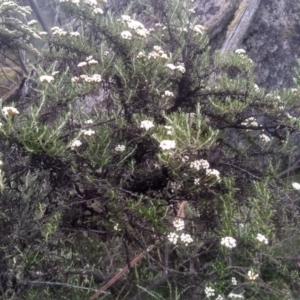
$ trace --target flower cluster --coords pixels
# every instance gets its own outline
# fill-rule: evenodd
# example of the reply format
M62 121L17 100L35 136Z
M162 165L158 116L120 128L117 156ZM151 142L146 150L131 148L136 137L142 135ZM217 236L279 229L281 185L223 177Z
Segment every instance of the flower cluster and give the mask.
M126 15L122 15L120 20L123 24L127 25L128 28L134 31L137 35L141 37L145 37L151 33L144 27L144 26L141 22L134 20L132 20L130 16ZM123 31L121 34L122 38L127 39L131 39L132 35L131 32L127 31ZM124 38L124 32L126 33ZM130 35L128 34L129 32L130 34ZM131 36L130 37L130 38L127 37Z
M211 297L215 296L215 290L211 287L206 287L205 290L206 297Z
M255 118L251 117L246 119L240 124L243 126L249 126L258 127L258 123L256 122Z
M193 240L191 236L189 235L191 234L188 234L182 233L180 237L181 242L182 242L186 245L184 246L188 246L191 242L192 244Z
M258 232L256 239L260 242L267 245L268 243L268 239L263 235L259 233Z
M201 160L197 160L190 163L190 167L195 169L199 171L201 169L209 169L210 165L208 161L203 159L199 159Z
M232 277L231 280L232 285L235 286L237 285L237 281L235 277Z
M170 98L174 97L174 93L170 91L167 90L162 94L162 98Z
M261 141L265 143L267 143L271 141L270 137L266 136L268 135L262 134L260 136Z
M36 20L32 20L28 22L27 25L29 26L33 26L37 24L39 22Z
M56 26L54 27L52 27L51 30L53 35L64 36L68 33L67 32Z
M90 119L84 122L86 125L90 125L94 123L93 120Z
M123 31L122 30L121 35L122 38L127 40L131 40L132 36L131 32L129 31Z
M92 12L93 14L98 15L102 15L104 13L102 9L100 8L94 8Z
M230 249L234 248L235 246L236 248L236 240L234 238L230 237L223 237L221 240L221 245L222 245Z
M220 179L220 172L218 170L214 169L207 169L206 171L206 175L209 176L215 177L219 182Z
M2 110L3 115L7 117L12 117L18 114L19 114L19 112L16 108L12 107L3 107Z
M101 82L102 78L101 79L101 75L97 74L93 74L92 76L88 76L84 74L85 75L81 75L80 78L84 80L84 82L91 83L97 83ZM73 77L72 80L72 82L77 82L77 77Z
M95 131L91 129L86 130L84 129L83 128L82 133L85 135L90 136L95 134Z
M183 230L185 226L184 221L184 220L180 218L176 218L173 222L173 226L175 227L177 231Z
M125 145L118 145L115 147L115 151L120 152L126 151L125 150Z
M159 147L163 150L170 150L175 148L176 146L176 142L173 140L164 140L160 142L160 146Z
M181 73L185 73L186 70L184 65L183 63L179 63L176 65L172 64L168 64L165 66L171 70L176 70L180 72Z
M154 46L152 51L148 54L148 58L149 60L154 59L152 60L160 59L164 59L168 60L169 59L168 55L164 52L160 46Z
M244 299L244 296L239 294L230 293L228 296L228 298L239 299Z
M205 28L201 25L196 25L192 28L192 32L193 31L198 35L203 35L205 30Z
M141 122L140 128L144 128L146 131L153 127L154 127L154 126L153 122L148 120L145 120Z
M82 144L80 140L75 140L71 142L70 146L72 150L75 148L77 148L81 146Z
M167 237L169 241L175 245L176 245L178 240L179 236L177 233L173 232L169 233Z
M292 186L295 190L300 190L300 184L296 182L294 182L293 181Z
M167 131L167 134L170 135L174 134L174 128L171 126L168 125L164 126Z
M249 270L247 274L249 280L253 281L257 279L259 275L255 273L251 270Z
M215 299L218 300L224 300L224 297L221 295L217 295L219 296Z
M247 52L243 49L236 49L235 52L235 54L240 55L245 55L246 53Z
M48 84L52 82L54 79L54 77L52 76L46 75L42 75L44 76L40 76L40 78L39 78L42 83L48 83Z

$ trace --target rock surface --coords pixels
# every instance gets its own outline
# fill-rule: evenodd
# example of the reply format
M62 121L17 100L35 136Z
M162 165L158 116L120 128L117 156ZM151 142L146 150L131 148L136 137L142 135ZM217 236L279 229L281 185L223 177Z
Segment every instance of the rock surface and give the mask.
M295 75L295 69L298 65L297 61L300 53L300 4L298 0L269 0L257 1L258 6L248 25L248 29L242 34L239 44L235 48L242 48L246 50L250 58L255 62L256 66L255 71L257 80L257 84L271 90L294 86L293 79ZM202 17L202 23L208 27L208 32L212 37L211 44L214 49L222 49L228 37L238 21L237 16L245 13L253 7L256 1L248 0L233 0L229 1L223 0L195 0L196 12ZM214 23L214 32L210 27L214 22L214 19L219 22L219 27Z

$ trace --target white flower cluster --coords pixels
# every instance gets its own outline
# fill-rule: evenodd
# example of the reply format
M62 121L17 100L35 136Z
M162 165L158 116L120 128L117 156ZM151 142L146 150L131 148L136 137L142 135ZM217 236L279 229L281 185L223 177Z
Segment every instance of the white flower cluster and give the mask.
M2 110L3 115L7 117L12 117L18 114L19 114L19 112L16 108L12 107L3 107Z
M128 28L134 30L134 31L137 35L141 37L145 37L151 33L144 27L144 26L141 22L134 20L133 21L129 15L122 15L120 21L124 24L126 24ZM123 36L121 32L121 34L122 38L127 39L131 39L132 35L131 32L128 31L127 32L125 35L127 37L124 37L124 31L123 32ZM128 38L128 32L130 33L130 38Z
M244 299L244 296L239 294L230 293L228 296L228 298L239 299Z
M168 60L169 59L168 55L164 52L160 46L154 46L152 51L148 54L148 58L149 60L154 59L152 60L160 59L164 59Z
M85 75L81 75L80 78L84 80L84 82L91 83L97 83L101 82L102 78L101 79L101 75L97 74L93 74L92 76L88 76L84 74ZM72 82L77 82L75 78L76 77L72 78Z
M176 146L176 142L173 140L164 140L160 142L160 146L159 147L163 150L170 150L175 148Z
M39 22L36 20L32 20L28 22L27 25L29 26L33 26L37 24Z
M64 36L68 33L67 32L56 26L54 27L52 27L51 30L53 35Z
M240 55L245 55L246 53L247 52L243 49L236 49L235 52L235 54Z
M80 147L82 144L80 140L75 140L71 142L70 146L72 150L75 148Z
M90 6L95 7L97 6L97 0L85 0L85 4L86 4Z
M224 300L224 297L221 295L217 295L219 296L215 299L218 300Z
M170 91L166 90L162 95L162 98L169 98L174 97L174 93Z
M154 126L153 122L148 120L145 120L141 122L140 128L144 128L146 131L153 127L154 127Z
M207 169L206 171L206 175L209 176L216 177L217 180L220 181L220 172L218 170L214 169Z
M300 190L300 184L296 182L294 182L293 181L292 186L295 190Z
M183 63L179 63L175 66L174 64L168 64L165 66L171 70L177 70L181 73L185 73L186 70L184 65Z
M211 297L215 296L215 290L211 287L206 287L205 290L206 297Z
M67 2L77 5L79 5L80 1L81 0L61 0L58 2L62 3L66 3Z
M179 183L175 182L171 182L170 185L172 194L175 190L177 190L181 189L182 185Z
M191 242L192 244L193 240L191 236L189 235L191 234L188 234L182 233L180 237L181 242L182 242L186 245L184 246L188 246Z
M76 36L74 37L79 36L80 36L80 33L76 31L74 32L70 32L70 36Z
M199 171L201 169L209 169L210 166L208 161L203 159L199 159L201 160L197 160L190 163L190 167L195 169Z
M167 237L169 241L175 245L176 245L178 240L179 236L177 233L173 232L169 233Z
M125 145L118 145L115 147L115 151L120 152L126 151L125 150Z
M174 133L174 128L171 126L167 125L165 126L164 126L167 131L168 136L169 135L173 135Z
M131 40L132 36L131 32L129 31L123 31L122 30L121 35L122 38L127 40Z
M0 169L3 165L3 161L0 160Z
M104 13L102 9L100 8L94 8L92 12L93 14L98 15L102 15Z
M268 243L268 239L263 235L259 233L258 233L256 237L257 240L262 243L267 245Z
M251 270L249 270L247 274L249 280L253 281L257 279L259 275L255 273Z
M237 285L237 281L235 277L232 277L231 280L232 285L235 286Z
M84 123L87 125L90 125L94 123L93 120L89 119L90 120L86 120Z
M54 71L50 74L54 77L60 73L59 71Z
M194 181L195 186L196 185L200 185L200 179L199 178L195 178Z
M222 245L230 249L234 248L235 246L236 248L236 240L234 238L230 237L223 237L221 240L221 245Z
M118 223L117 222L114 226L114 230L117 231L121 231L121 229Z
M177 231L183 230L185 226L184 221L184 220L180 218L176 218L173 222L173 226L175 227Z
M196 25L192 28L192 32L193 31L198 35L203 35L205 30L205 28L201 25Z
M244 126L249 126L258 127L258 123L257 123L255 118L253 117L251 117L246 119L240 124Z
M42 83L51 83L54 79L54 77L52 76L46 75L42 75L44 76L40 76L40 78L39 78Z
M262 134L259 136L262 142L267 143L271 141L270 137L265 134Z
M82 132L84 135L91 136L95 134L95 131L91 129L86 130L84 129L83 128Z

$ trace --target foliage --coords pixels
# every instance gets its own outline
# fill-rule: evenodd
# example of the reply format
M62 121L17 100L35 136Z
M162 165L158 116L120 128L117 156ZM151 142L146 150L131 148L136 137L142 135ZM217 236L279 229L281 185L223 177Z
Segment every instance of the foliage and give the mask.
M299 219L298 196L300 186L295 181L299 152L297 148L300 123L298 102L300 83L298 74L295 80L296 88L266 94L265 90L256 86L253 74L254 62L240 49L230 54L211 53L205 31L193 10L192 4L186 1L119 1L115 0L108 4L91 1L60 1L69 22L68 26L51 28L52 34L46 38L49 46L42 54L42 60L36 64L29 96L8 106L3 102L0 132L0 148L2 155L0 212L1 256L1 287L4 300L21 296L25 299L80 299L90 296L142 252L144 257L102 293L100 299L223 299L238 297L248 299L291 299L299 294L299 263L297 259Z

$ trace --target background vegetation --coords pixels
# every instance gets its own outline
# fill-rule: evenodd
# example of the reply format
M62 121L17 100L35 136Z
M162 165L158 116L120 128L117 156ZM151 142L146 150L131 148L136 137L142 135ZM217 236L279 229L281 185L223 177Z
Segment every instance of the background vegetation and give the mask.
M0 39L5 41L7 49L31 51L31 60L22 60L32 70L12 97L3 98L1 114L0 139L1 162L0 183L0 268L1 296L5 299L96 299L116 299L299 299L299 183L297 183L299 120L299 77L295 78L295 89L268 92L256 85L253 73L254 64L243 49L224 55L210 51L209 42L201 22L194 13L192 1L91 1L66 1L44 2L58 12L54 18L57 26L53 27L29 21L29 10L16 2L0 2L1 24ZM39 51L27 41L35 38L40 40ZM8 51L1 43L1 51Z

